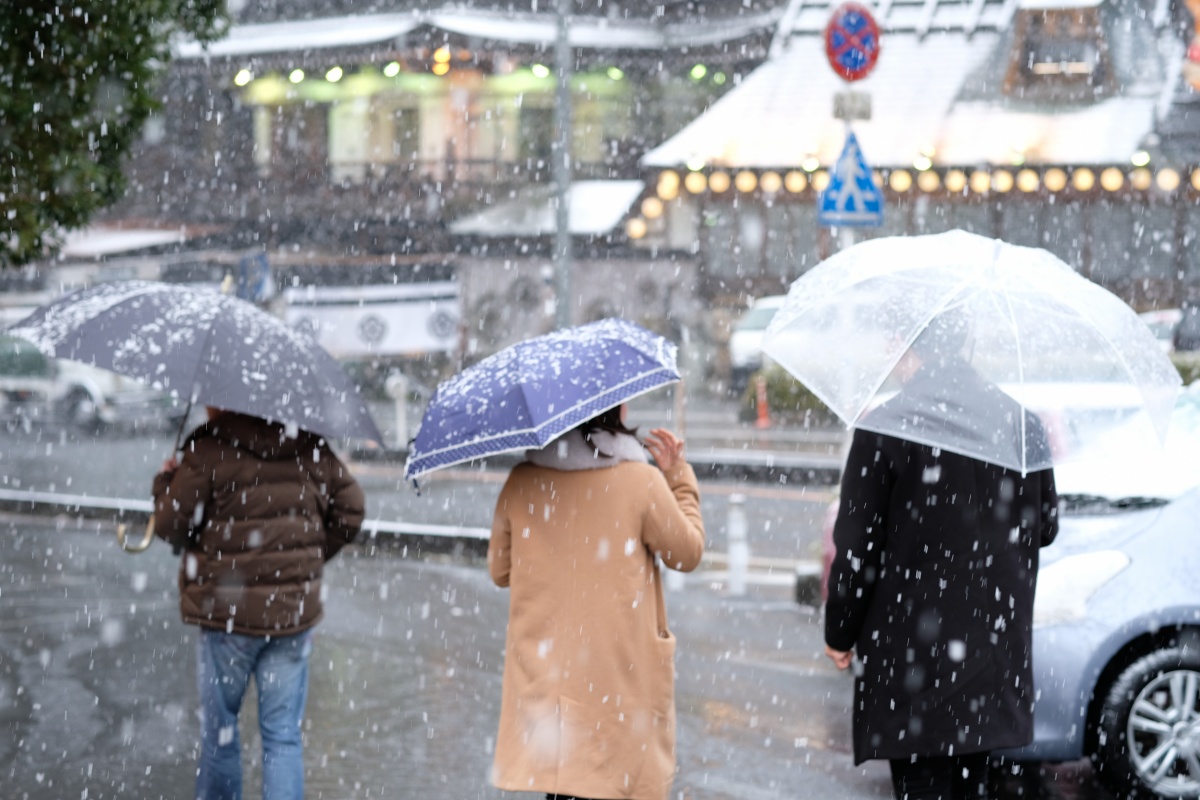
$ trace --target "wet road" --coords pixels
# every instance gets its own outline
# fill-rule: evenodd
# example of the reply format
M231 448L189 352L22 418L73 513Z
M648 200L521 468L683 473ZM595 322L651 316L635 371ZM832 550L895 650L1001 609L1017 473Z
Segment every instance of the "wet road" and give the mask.
M193 630L179 622L175 597L175 560L161 544L136 557L118 551L111 528L64 518L55 521L0 516L0 781L6 799L184 798L193 779L196 741ZM481 565L403 559L398 553L354 547L329 567L327 617L319 628L312 663L305 760L309 798L518 798L489 788L487 779L498 713L507 593L493 587ZM767 800L801 797L864 799L890 796L886 770L880 763L852 767L848 753L850 682L824 659L817 616L769 589L736 602L698 586L667 597L673 627L678 637L679 772L671 797L685 800ZM997 796L1099 798L1086 770L1068 765L1025 784L1009 783ZM259 751L250 697L242 714L249 798L259 792Z
M163 545L135 557L119 552L109 527L61 519L57 523L16 517L0 518L0 725L0 779L7 798L174 798L183 796L193 776L195 705L192 629L179 622L175 600L175 560ZM482 566L405 560L398 553L353 549L330 567L327 618L318 629L305 733L309 798L421 797L500 798L486 783L498 711L507 593L492 586ZM808 796L870 799L887 795L880 769L853 769L847 753L849 683L820 657L820 637L812 612L768 593L734 603L704 589L689 589L667 600L679 641L680 772L674 795L683 798L766 798ZM253 734L253 701L244 713L250 795L256 792L258 745Z

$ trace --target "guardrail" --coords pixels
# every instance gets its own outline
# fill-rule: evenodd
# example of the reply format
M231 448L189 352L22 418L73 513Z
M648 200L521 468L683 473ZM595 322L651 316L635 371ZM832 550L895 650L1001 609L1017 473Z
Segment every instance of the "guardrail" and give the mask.
M118 516L126 513L148 515L153 511L152 501L139 499L113 498L32 491L0 489L0 504L32 507L43 506L79 512L91 511L117 512ZM447 525L442 525L370 519L363 522L363 531L372 537L382 534L419 536L486 541L491 536L488 528Z
M737 554L732 546L730 553L709 552L705 554L700 570L692 579L702 581L719 580L733 597L744 595L747 582L758 585L794 585L794 597L797 602L808 605L820 605L820 565L817 561L754 557L747 552ZM117 516L134 515L147 518L153 511L152 501L142 499L114 498L22 490L0 489L0 507L23 512L59 509L76 513L115 512ZM372 541L382 534L400 537L415 537L426 542L426 549L455 553L465 547L478 555L490 537L489 528L368 519L363 521L362 530ZM683 588L684 575L672 571L668 573L670 589ZM129 548L127 552L137 552L139 548Z
M131 512L149 515L153 510L152 502L148 500L113 498L21 490L8 490L0 489L0 503L28 504L32 506L43 505L60 507L81 511L88 509L115 511L121 514Z

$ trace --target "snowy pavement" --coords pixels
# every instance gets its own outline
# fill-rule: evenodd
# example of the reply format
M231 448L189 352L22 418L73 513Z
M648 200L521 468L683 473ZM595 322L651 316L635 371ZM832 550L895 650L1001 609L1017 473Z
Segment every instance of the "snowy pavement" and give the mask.
M0 520L0 689L0 781L5 799L185 798L193 779L196 741L193 629L179 622L175 589L176 560L163 545L136 556L120 553L108 524L6 515ZM487 779L498 714L507 593L492 586L481 564L403 558L398 551L355 547L331 564L326 618L317 630L307 719L305 761L309 798L514 798L490 788ZM851 683L824 658L819 621L814 609L797 606L781 591L763 587L736 601L699 586L668 594L668 611L679 642L677 695L679 769L672 800L768 800L803 797L854 800L890 797L886 768L877 762L853 768L849 752ZM1047 768L1030 791L1047 798L1102 798L1084 767ZM242 712L248 797L258 796L261 765L251 696ZM1015 787L996 796L1017 796Z
M0 713L7 735L0 738L0 780L9 798L175 798L184 796L192 779L196 742L193 631L177 619L174 557L163 545L136 556L119 552L111 526L10 516L0 519ZM330 567L327 617L317 630L306 731L307 796L314 798L420 797L500 798L486 783L498 714L507 593L492 586L481 566L408 560L396 553L353 548ZM686 589L667 598L678 640L679 775L674 796L688 798L883 797L886 779L878 765L856 770L849 764L849 682L823 659L815 613L789 602L786 592L762 590L736 602L704 589ZM251 699L243 712L249 795L255 796L259 765Z

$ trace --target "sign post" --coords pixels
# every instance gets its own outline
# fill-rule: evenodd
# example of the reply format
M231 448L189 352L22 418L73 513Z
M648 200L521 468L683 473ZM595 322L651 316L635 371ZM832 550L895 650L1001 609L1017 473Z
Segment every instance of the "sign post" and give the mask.
M875 227L883 223L883 195L874 182L872 172L866 164L854 134L848 130L846 144L831 174L829 184L821 195L818 221L822 226Z
M835 9L826 27L824 34L827 57L834 71L847 82L853 82L866 77L875 66L880 52L880 31L869 9L857 2L847 2Z
M846 234L847 244L853 244L853 236L845 229L855 227L876 227L883 223L883 194L874 182L872 171L867 164L850 126L852 121L871 119L871 95L862 92L844 91L834 96L834 117L846 121L846 144L831 173L829 184L820 196L818 222L820 226L841 228ZM835 73L849 83L864 79L876 65L880 51L880 30L869 9L856 2L846 2L834 10L824 32L826 55Z

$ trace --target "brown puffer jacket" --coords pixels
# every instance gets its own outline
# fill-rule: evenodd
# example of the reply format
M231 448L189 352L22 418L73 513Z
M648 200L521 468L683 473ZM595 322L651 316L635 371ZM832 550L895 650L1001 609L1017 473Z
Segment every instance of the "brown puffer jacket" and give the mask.
M184 456L177 470L161 473L154 479L155 534L185 551L179 581L183 621L204 627L251 635L288 635L310 628L322 617L322 566L357 535L364 515L364 495L355 479L319 436L303 431L289 438L281 425L253 417L225 411L192 433L184 443Z

